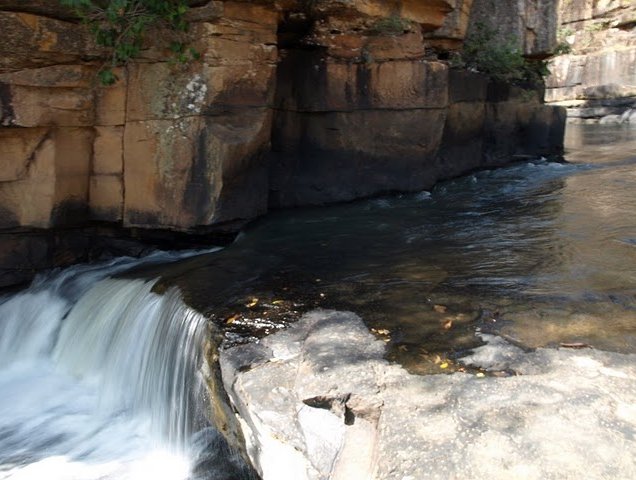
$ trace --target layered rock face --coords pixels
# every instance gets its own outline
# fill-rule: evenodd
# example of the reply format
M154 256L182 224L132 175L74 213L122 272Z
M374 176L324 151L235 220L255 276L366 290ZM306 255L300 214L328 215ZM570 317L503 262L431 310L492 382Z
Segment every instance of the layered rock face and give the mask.
M38 0L20 2L0 0L0 25L5 33L0 52L0 285L27 279L35 270L76 260L92 244L91 232L75 230L97 223L123 227L130 233L152 229L198 233L233 231L273 206L304 205L346 200L388 191L425 189L436 181L474 168L505 163L515 155L558 153L561 146L562 126L560 110L543 106L540 94L495 84L480 75L450 70L445 58L449 51L460 48L467 31L488 5L476 0L308 1L196 1L190 12L192 46L201 54L201 60L181 65L170 60L160 43L151 42L138 60L116 72L120 80L112 87L99 86L95 76L105 57L84 27L74 21L71 13ZM530 56L549 50L551 15L533 16L541 0L527 0L522 8L509 1L516 29L522 26L524 47Z
M292 206L349 200L382 192L422 190L439 180L479 167L503 164L516 154L553 154L559 143L561 117L559 111L545 107L538 95L490 82L482 76L449 69L448 62L438 60L461 45L467 31L486 16L488 2L335 2L324 2L311 13L287 13L279 30L280 55L270 170L270 206ZM551 49L554 42L546 32L540 41L518 37L530 55ZM500 8L501 15L514 19L513 32L517 33L519 19L530 17L525 10L519 11L517 2L505 2L507 8ZM544 32L550 31L550 22L531 17ZM557 13L553 7L550 18L553 23Z
M636 28L636 4L630 0L560 0L560 14L559 40L566 53L555 58L551 66L552 75L547 79L546 101L568 107L568 116L572 121L581 122L623 123L627 122L636 123Z
M495 30L499 39L504 42L514 42L524 54L530 57L543 58L551 56L555 46L558 16L557 15L557 2L550 0L473 0L473 6L469 26L468 35L472 34L483 25L488 26Z

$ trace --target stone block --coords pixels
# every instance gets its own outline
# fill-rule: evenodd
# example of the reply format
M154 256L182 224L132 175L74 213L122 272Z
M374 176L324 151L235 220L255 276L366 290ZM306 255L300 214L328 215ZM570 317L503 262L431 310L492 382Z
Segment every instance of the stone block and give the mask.
M327 24L321 25L320 31L314 34L312 40L318 43L327 49L328 56L333 59L363 61L367 63L395 60L410 60L421 59L425 53L425 46L420 28L411 27L400 35L390 35L376 34L366 36L346 25L339 25L343 22L339 22L335 25ZM368 28L363 23L358 30ZM333 35L333 31L339 31L344 30L340 33Z
M123 135L124 127L95 127L96 135L94 141L93 149L92 174L103 175L112 175L110 174L121 175L123 172Z
M87 28L81 25L34 14L0 11L0 29L3 33L3 40L0 44L0 72L14 71L24 69L36 68L41 66L66 64L79 61L88 57L98 57L100 52L96 46Z
M272 148L274 152L271 164L270 183L272 206L292 206L344 201L390 191L409 191L420 190L430 186L434 180L434 172L429 168L441 143L447 109L415 109L411 110L364 110L349 112L323 112L319 113L279 112L276 118Z
M91 126L94 122L94 100L93 89L95 82L95 68L79 65L58 65L0 74L0 85L2 85L2 102L4 106L1 113L0 124L33 127L58 125L63 126Z
M345 111L373 109L444 108L448 102L448 67L440 62L400 61L364 64L358 63L341 63L331 62L319 55L312 55L302 51L289 53L279 67L278 78L277 106L284 109L315 112Z
M461 144L483 136L483 129L485 117L485 102L463 102L450 105L448 109L444 131L444 142L450 144Z
M427 34L427 38L442 39L449 39L464 40L468 27L473 0L454 0L452 3L453 8L452 12L448 13L445 18L442 26Z
M118 222L122 220L123 202L124 204L123 191L123 181L121 175L97 175L91 177L90 182L89 201L90 217L95 220L113 222Z
M91 126L94 122L94 96L91 89L68 88L45 88L15 85L9 87L9 98L11 109L6 118L3 114L2 123L8 125L26 127L57 126Z
M560 2L559 8L560 24L570 24L592 19L594 11L594 1L588 0L569 0L565 2Z
M116 83L110 86L98 85L95 91L95 125L100 126L109 126L124 125L126 118L126 106L128 91L127 69L121 68L117 68L113 70L118 79Z
M26 177L35 152L47 136L48 129L44 128L0 128L0 182L15 181Z
M636 70L633 65L636 65L636 47L617 50L608 50L599 52L586 57L584 71L582 77L582 84L586 87L614 84L623 85L627 87L632 87L632 91L636 92Z
M566 113L565 108L541 105L535 102L526 102L515 99L510 101L487 104L484 126L484 138L486 142L484 146L485 161L494 165L499 164L502 160L506 161L514 155L546 155L561 155L563 151L562 139L564 135Z
M217 113L231 107L259 107L271 104L273 94L275 77L275 66L267 64L250 64L243 66L221 66L215 67L204 65L177 72L167 63L154 64L136 64L130 68L127 115L128 121L171 119L203 114Z
M248 30L256 30L261 29L268 32L273 31L275 32L278 25L278 12L270 6L250 2L230 1L224 2L223 18L235 24L240 24L245 26L249 26Z
M406 19L414 21L422 25L424 29L434 30L444 26L449 14L456 10L458 6L461 8L461 1L453 0L439 0L424 2L417 0L401 0L400 16Z
M488 90L489 78L485 75L464 70L454 69L449 69L449 78L448 95L450 104L462 102L482 102L486 100Z
M20 179L0 183L0 204L11 214L0 217L0 228L23 226L45 228L60 225L75 224L82 221L88 197L88 186L90 155L92 148L92 130L83 128L65 128L53 130L38 143L30 157L29 165L24 175Z
M233 114L210 117L195 116L176 120L156 120L128 123L124 136L124 181L126 194L124 210L124 225L185 230L231 220L252 218L264 212L266 207L267 174L262 161L262 153L268 148L272 113L266 109L245 109Z

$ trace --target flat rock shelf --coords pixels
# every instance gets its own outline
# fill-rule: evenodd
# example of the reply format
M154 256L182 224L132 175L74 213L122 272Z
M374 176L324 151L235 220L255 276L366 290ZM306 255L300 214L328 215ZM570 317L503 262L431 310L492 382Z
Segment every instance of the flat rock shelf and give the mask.
M485 344L463 359L467 371L418 377L383 359L385 344L369 332L360 318L349 312L318 310L308 314L290 328L255 343L231 347L223 351L220 358L225 386L241 419L250 457L264 480L343 479L455 479L636 478L636 356L585 349L549 349L523 350L499 337L477 333Z

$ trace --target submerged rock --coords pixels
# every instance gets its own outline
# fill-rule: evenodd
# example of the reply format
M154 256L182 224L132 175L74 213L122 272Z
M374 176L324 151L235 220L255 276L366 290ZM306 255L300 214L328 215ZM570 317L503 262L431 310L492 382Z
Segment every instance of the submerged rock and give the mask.
M251 459L264 479L388 479L631 478L636 477L636 407L636 356L588 350L563 350L541 349L529 353L497 337L483 336L488 345L478 348L465 362L486 369L477 375L458 373L450 375L415 376L383 359L384 343L373 338L357 315L346 312L314 311L287 330L266 338L257 344L242 345L223 351L220 358L225 386L241 420ZM491 368L515 372L516 376L502 377L488 374Z

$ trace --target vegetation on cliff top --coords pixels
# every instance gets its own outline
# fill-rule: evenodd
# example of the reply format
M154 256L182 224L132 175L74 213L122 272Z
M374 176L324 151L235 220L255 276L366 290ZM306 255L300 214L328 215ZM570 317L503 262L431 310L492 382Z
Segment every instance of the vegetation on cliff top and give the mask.
M188 29L188 22L184 19L189 7L186 0L59 0L62 5L70 7L89 28L98 44L108 49L110 57L99 73L100 81L106 85L114 83L117 78L112 68L125 64L140 53L145 35L153 27L161 27L173 33L169 46L177 61L182 62L198 57L197 51L186 48L183 38Z
M477 26L475 33L465 40L462 51L451 58L451 66L458 68L463 68L484 73L497 80L515 83L523 83L540 84L549 73L546 61L530 60L524 57L516 37L501 38L494 29L480 22Z

